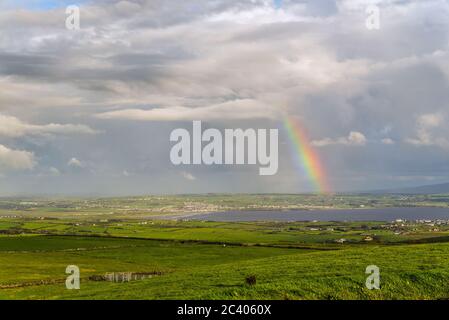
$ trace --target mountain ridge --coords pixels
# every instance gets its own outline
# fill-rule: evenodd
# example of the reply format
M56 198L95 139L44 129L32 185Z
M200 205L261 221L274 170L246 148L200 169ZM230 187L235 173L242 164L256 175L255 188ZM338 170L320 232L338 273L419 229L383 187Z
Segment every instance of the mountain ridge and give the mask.
M425 185L413 187L409 187L389 189L374 190L369 193L380 193L403 194L444 194L449 193L449 183L441 183L439 184Z

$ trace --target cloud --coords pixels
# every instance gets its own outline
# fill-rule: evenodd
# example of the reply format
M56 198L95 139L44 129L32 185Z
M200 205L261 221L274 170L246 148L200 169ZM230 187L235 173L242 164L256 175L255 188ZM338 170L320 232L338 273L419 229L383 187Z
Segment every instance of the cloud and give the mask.
M196 180L196 177L190 173L186 172L181 172L181 175L186 179L192 181Z
M68 161L67 165L70 167L83 168L85 167L84 163L79 160L76 158L72 158Z
M45 125L35 125L24 122L15 117L6 115L0 114L0 136L16 138L28 135L60 134L94 134L98 132L85 125L81 125L65 124L66 125L52 123Z
M381 140L382 144L389 145L391 145L395 144L395 141L390 138L385 138Z
M279 118L280 112L275 108L254 100L245 99L243 100L230 101L211 106L192 108L179 106L175 107L157 108L149 110L135 109L127 109L107 112L98 114L97 117L103 119L120 119L146 121L175 121L210 120L258 119L263 118L274 119Z
M432 113L434 114L425 114L418 117L417 121L419 126L423 128L427 128L438 127L444 120L443 116L442 115L437 113Z
M16 1L8 1L9 5L0 7L0 88L0 139L34 136L23 142L46 167L77 155L89 155L92 162L80 162L98 175L81 174L88 170L74 170L70 185L60 178L61 190L83 186L105 190L114 189L107 176L125 180L138 192L181 189L183 177L167 164L167 129L173 125L159 122L202 120L224 121L219 125L245 125L266 127L268 120L280 120L286 115L300 117L311 137L329 137L315 142L318 146L335 145L321 150L331 180L342 187L351 179L372 172L371 179L395 175L407 175L411 172L448 179L449 152L436 146L447 146L449 132L442 119L448 119L449 83L449 3L444 0L369 0L381 8L381 30L371 31L365 27L367 0L326 0L306 1L284 0L280 9L272 0L160 1L140 0L136 1L106 0L81 2L82 28L76 32L67 31L61 18L65 16L64 7L36 10L23 0L18 11ZM295 177L285 160L283 181L264 185L232 168L200 168L202 191L209 191L214 184L222 191L233 191L236 185L247 191L272 191L273 185L291 186L293 192L297 191ZM435 146L432 150L399 146L382 153L377 148L390 143L389 137L394 137L394 143L406 142L414 146ZM36 142L35 136L73 134L71 139ZM15 177L16 190L30 187L30 179L21 181ZM90 140L89 136L97 125L107 133ZM121 179L123 168L134 168L129 178ZM153 121L149 126L122 120ZM280 149L280 157L290 159L291 153ZM366 145L366 152L345 146ZM127 191L122 180L116 189ZM357 130L369 134L369 140ZM226 177L236 177L226 183Z
M36 161L33 153L32 152L17 150L10 149L3 145L0 145L0 171L12 171L29 170L34 168L36 164Z
M321 140L315 140L311 142L312 145L318 147L322 147L332 145L337 145L358 146L365 146L367 141L365 135L359 132L353 131L351 131L348 137L342 137L334 139L330 138L325 138Z
M440 113L431 113L429 114L424 114L418 117L416 121L417 125L416 134L416 138L407 138L406 141L408 143L417 146L435 146L440 147L445 149L449 148L449 142L448 138L435 136L435 129L438 129L444 122L444 116Z
M49 171L50 175L55 176L59 176L60 174L60 173L59 169L58 169L54 167L50 167L48 170L48 173Z

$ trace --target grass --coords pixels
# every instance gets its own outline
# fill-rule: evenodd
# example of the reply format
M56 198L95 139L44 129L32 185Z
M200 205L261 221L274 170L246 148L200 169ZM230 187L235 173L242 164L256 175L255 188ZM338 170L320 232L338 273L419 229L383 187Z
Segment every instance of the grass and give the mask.
M31 286L0 290L0 298L5 299L447 299L449 295L447 284L449 277L449 243L393 246L349 247L341 250L321 251L294 249L186 244L148 240L113 240L109 243L104 243L105 239L90 238L86 243L82 238L41 236L39 252L10 252L3 254L0 260L0 285L14 282L25 283L40 279L65 279L65 267L69 264L77 264L81 270L81 291L66 290L64 283ZM160 271L163 275L140 281L125 283L96 282L87 280L88 275L127 271L141 272ZM364 287L366 266L374 264L381 268L382 290L369 291ZM245 280L248 275L256 275L258 284L252 286L246 285ZM84 251L67 251L67 247L77 248L81 245L87 245ZM55 240L60 245L55 247Z
M449 298L449 289L446 284L449 279L449 243L399 244L374 244L324 245L319 233L308 239L298 237L304 224L291 226L268 223L237 223L160 222L147 226L123 222L123 229L115 234L112 228L107 235L91 236L94 232L88 228L77 231L90 231L89 235L64 236L56 234L64 230L73 230L72 223L53 221L28 221L20 226L29 233L0 237L0 299L7 299L445 299ZM162 275L148 279L125 283L116 283L92 281L87 278L92 275L102 275L109 272L158 272ZM66 290L64 282L66 277L65 268L73 263L81 269L81 290ZM381 290L368 291L364 285L366 277L365 270L368 265L377 265L381 270ZM281 248L280 244L302 244L308 242L311 248ZM223 241L219 244L214 242L184 242L197 238ZM254 285L248 285L245 279L250 275L255 275L258 282ZM32 234L35 230L48 232L53 231L55 235ZM264 242L266 246L249 246L260 240ZM160 236L161 240L144 239ZM279 232L273 234L273 227ZM137 234L141 239L133 238Z
M401 225L382 222L224 222L177 221L173 218L180 214L206 210L253 210L305 208L373 208L402 205L447 207L448 195L411 196L406 199L396 196L336 195L209 195L205 196L163 196L104 199L0 199L0 299L449 299L449 225L411 224ZM137 272L158 274L150 278L122 283L90 280L90 276L100 276L112 272ZM67 265L77 265L81 272L81 290L67 290L65 286ZM365 288L366 268L369 264L380 267L381 290L369 290ZM347 239L346 244L336 244L337 239ZM249 284L247 278L255 276L256 282ZM166 220L154 220L155 215ZM373 241L365 241L368 235Z

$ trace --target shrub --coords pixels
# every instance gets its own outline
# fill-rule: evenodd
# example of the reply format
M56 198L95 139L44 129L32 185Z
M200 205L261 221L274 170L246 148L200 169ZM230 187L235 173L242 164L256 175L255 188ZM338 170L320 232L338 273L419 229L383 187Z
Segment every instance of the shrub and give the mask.
M250 285L251 286L255 285L256 283L256 276L254 275L250 275L246 277L245 280L246 284Z

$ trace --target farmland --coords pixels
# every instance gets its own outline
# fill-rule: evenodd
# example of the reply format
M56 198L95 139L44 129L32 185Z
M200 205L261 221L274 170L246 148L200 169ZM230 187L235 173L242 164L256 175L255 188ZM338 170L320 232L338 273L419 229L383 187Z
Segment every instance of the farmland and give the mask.
M449 299L449 227L446 223L384 222L231 222L189 221L177 217L181 212L194 214L195 210L179 209L217 206L250 210L248 206L292 206L327 207L333 201L323 197L283 195L279 196L188 196L170 197L169 201L158 197L119 199L5 199L1 201L0 228L0 299ZM375 207L387 201L388 197L342 196L341 206L357 207L364 205ZM368 290L365 286L365 268L370 265L377 265L381 271L381 290ZM67 290L65 284L67 265L78 265L81 275L81 290ZM144 279L126 282L103 281L101 277L109 273L130 273L151 275ZM417 196L409 200L415 206L434 205L445 206L444 196ZM249 284L244 280L250 276L255 276L256 284ZM398 205L399 199L392 199L387 205Z

